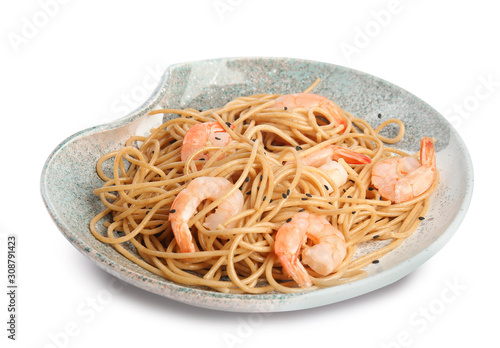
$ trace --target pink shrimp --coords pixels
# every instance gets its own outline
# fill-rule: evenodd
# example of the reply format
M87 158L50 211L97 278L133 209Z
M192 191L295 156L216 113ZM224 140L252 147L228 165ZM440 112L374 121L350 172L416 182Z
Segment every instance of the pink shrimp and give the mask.
M369 157L344 147L331 145L325 147L302 158L302 162L304 165L316 167L326 173L338 187L339 187L346 183L349 175L342 165L337 162L340 158L344 159L348 164L364 164L371 163L371 159ZM320 182L326 187L328 192L332 191L326 180L322 177L319 177Z
M294 215L291 220L280 227L275 238L274 250L286 272L291 276L300 287L310 287L312 283L311 279L306 269L303 264L307 265L316 272L322 275L326 275L330 274L341 264L347 253L347 249L344 237L342 233L328 222L325 217L306 212L302 212ZM312 247L306 246L302 252L302 263L299 259L299 254L308 237L315 243Z
M194 252L195 248L188 222L195 212L198 206L203 200L208 199L215 200L225 195L234 185L223 177L198 177L190 182L187 187L178 194L171 206L169 217L174 235L180 248L181 252ZM215 230L222 223L227 220L232 216L238 214L242 209L244 200L243 195L240 190L236 190L224 200L223 200L214 213L206 217L205 222L203 226L210 230ZM229 228L234 227L230 223Z
M283 95L277 98L272 108L285 108L289 109L300 108L308 108L317 107L322 109L326 111L333 117L335 126L343 125L345 131L346 125L346 121L343 115L339 106L332 101L327 98L323 96L311 93L297 93L293 94Z
M433 140L428 137L421 138L420 163L416 158L409 156L388 158L376 163L372 170L372 183L378 189L381 196L395 203L401 203L412 199L424 193L433 184L437 177L437 173L435 152Z
M192 153L206 146L212 146L223 147L229 144L232 140L230 136L218 122L208 122L204 123L199 123L194 125L186 132L181 149L181 160L183 161L187 160ZM210 157L206 154L201 153L194 158L196 160L202 159L206 160ZM235 125L231 124L229 128L234 129Z
M348 148L340 146L328 145L319 150L312 153L304 157L302 160L305 165L313 166L317 167L321 165L326 164L328 160L333 160L337 161L341 158L345 160L349 164L366 164L371 163L370 157L363 155Z

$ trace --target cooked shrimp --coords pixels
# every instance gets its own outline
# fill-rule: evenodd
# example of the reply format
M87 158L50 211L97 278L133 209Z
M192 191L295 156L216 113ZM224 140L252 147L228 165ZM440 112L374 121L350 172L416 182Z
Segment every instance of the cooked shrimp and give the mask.
M300 287L308 287L312 285L311 279L303 264L307 265L316 272L322 275L327 275L332 273L342 262L346 255L347 251L345 240L341 232L329 223L324 217L306 212L302 212L294 215L291 220L280 227L275 238L274 250L286 272L295 280ZM299 254L308 237L314 243L313 247L305 246L302 252L302 263L299 259Z
M372 183L378 189L381 196L395 203L405 202L414 198L424 193L433 183L437 176L435 152L433 140L428 137L421 138L420 159L420 163L416 158L408 156L402 157L392 157L376 163L372 170Z
M321 171L328 175L337 187L340 187L346 183L348 179L348 173L342 165L336 161L328 160L328 162L318 167ZM322 176L314 174L318 179L322 185L326 188L328 193L334 190L329 183Z
M289 109L298 108L307 108L318 107L326 111L333 117L335 126L343 125L345 131L346 125L346 121L343 115L339 106L332 101L323 96L311 93L297 93L293 94L283 95L277 98L274 105L271 107L276 108L285 108Z
M194 214L199 204L206 199L215 200L225 195L234 185L223 177L198 177L190 182L187 187L178 194L171 206L169 217L174 235L180 248L181 252L194 252L195 248L188 225L188 221ZM236 190L221 202L214 213L206 217L205 222L203 226L210 230L215 230L222 223L227 220L232 216L238 214L242 209L244 200L243 195L240 190ZM230 223L229 228L233 227Z
M229 144L232 140L230 136L218 122L207 122L203 123L199 123L194 125L186 132L181 149L181 160L183 161L187 160L192 153L206 146L210 146L223 147ZM206 154L201 153L195 157L194 160L198 160L202 159L206 160L210 157ZM234 129L235 125L231 124L230 128Z
M367 156L363 155L348 148L340 146L329 145L324 147L320 150L316 151L309 155L302 158L302 161L304 165L314 166L317 167L326 163L329 159L337 161L341 158L345 160L348 164L364 164L371 163L371 159Z
M302 158L302 162L304 165L316 167L326 173L338 187L339 187L346 183L349 175L342 165L336 161L341 158L350 164L366 164L371 162L370 158L347 148L339 146L329 145L309 155ZM323 177L317 176L322 185L326 187L328 192L333 190L328 183Z

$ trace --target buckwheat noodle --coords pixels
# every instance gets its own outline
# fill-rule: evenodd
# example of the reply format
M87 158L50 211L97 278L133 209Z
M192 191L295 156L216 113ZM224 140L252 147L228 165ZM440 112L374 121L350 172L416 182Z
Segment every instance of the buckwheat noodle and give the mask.
M416 230L429 208L429 197L437 185L438 180L422 195L404 203L395 204L383 199L371 185L371 169L376 162L385 157L408 154L388 145L396 143L404 137L404 124L398 119L387 120L374 129L369 123L343 110L347 123L345 131L334 125L332 117L320 108L287 110L270 108L279 94L258 94L234 99L221 108L202 111L193 109L163 109L150 112L178 115L152 130L149 136L131 136L123 147L103 156L97 163L97 174L105 183L94 191L106 208L90 222L90 231L100 241L111 245L126 258L154 274L180 284L195 286L227 293L264 293L274 291L289 293L333 286L360 279L366 275L365 268L401 244ZM308 268L314 286L308 289L300 288L284 272L273 250L274 236L279 227L296 213L304 210L324 216L345 235L347 246L347 255L341 265L329 276L321 276ZM203 227L204 220L215 208L212 201L204 201L189 222L197 250L192 253L179 253L168 218L170 207L177 194L193 179L202 176L225 177L241 190L245 198L243 211L226 222L223 229L210 231ZM334 191L329 193L315 174L322 174L319 169L302 165L299 159L330 144L345 146L371 158L373 163L364 165L349 165L343 160L338 160L348 173L348 182L339 188L324 174ZM192 154L187 161L181 161L180 152L184 135L195 123L218 121L234 140L224 148L206 147ZM397 125L400 131L393 139L379 134L388 125ZM201 152L210 152L210 158L205 161L192 159ZM319 83L319 79L304 91L309 92ZM236 227L226 228L234 220ZM235 125L232 130L227 123Z

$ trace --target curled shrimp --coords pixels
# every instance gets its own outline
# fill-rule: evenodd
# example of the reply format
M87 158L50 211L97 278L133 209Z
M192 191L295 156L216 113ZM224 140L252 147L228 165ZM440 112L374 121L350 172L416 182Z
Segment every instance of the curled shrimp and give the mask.
M364 164L371 163L371 159L369 157L344 147L331 145L329 145L302 158L302 165L317 167L328 175L336 185L338 188L347 182L348 177L348 173L341 164L336 162L341 158L350 164ZM332 191L332 189L326 180L322 177L318 176L319 181L326 187L328 192Z
M232 140L230 136L218 122L207 122L203 123L199 123L194 125L186 132L181 149L181 160L183 161L187 160L192 153L206 146L210 146L223 147L229 144ZM201 153L195 157L194 160L199 160L201 159L206 160L210 157L206 154ZM230 128L234 129L235 125L231 124Z
M317 107L322 109L326 111L331 115L334 120L335 127L342 125L344 130L346 129L346 121L343 115L339 106L332 101L327 98L323 96L311 93L297 93L293 94L283 95L277 98L274 105L271 106L274 108L285 108L289 109L298 108L307 108Z
M303 264L307 265L318 274L325 275L331 274L342 262L346 255L347 249L344 237L342 233L328 222L325 217L305 212L301 212L294 215L289 222L283 224L279 229L276 236L274 246L274 250L286 272L291 276L300 287L310 287L312 284L311 278L308 273ZM308 237L315 244L312 246L304 246ZM302 248L302 263L299 259L299 255Z
M179 192L171 206L169 217L174 235L181 252L194 252L195 248L191 232L188 225L188 221L194 214L199 204L206 199L215 200L225 195L234 185L223 177L198 177L190 182L186 188ZM243 195L240 190L236 190L222 201L214 213L206 217L203 226L210 230L216 230L218 225L229 219L230 217L239 213L242 209L244 200ZM234 227L230 223L229 228Z
M424 193L433 184L437 177L437 173L435 152L433 140L428 137L421 138L420 159L420 163L416 158L409 156L388 158L376 163L372 170L372 183L378 189L381 196L395 203L401 203L412 199Z

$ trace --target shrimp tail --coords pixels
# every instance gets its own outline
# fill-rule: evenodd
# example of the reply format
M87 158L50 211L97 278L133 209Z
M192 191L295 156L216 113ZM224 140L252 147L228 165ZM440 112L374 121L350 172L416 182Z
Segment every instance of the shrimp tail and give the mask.
M307 271L303 265L299 262L298 258L296 258L295 265L295 267L289 269L285 268L285 269L290 276L295 280L300 287L308 287L312 286L312 282L310 277Z
M431 138L427 137L423 137L421 140L420 157L420 161L422 166L429 167L435 167L436 165L436 160L435 153L434 142Z
M187 223L179 221L172 220L172 229L177 232L175 236L180 249L182 253L189 252L195 252L195 248L192 236Z
M344 147L338 146L333 146L332 157L333 160L337 161L341 158L345 160L349 164L366 164L371 163L370 157L366 156L354 151Z
M292 254L285 252L280 253L280 260L284 270L291 277L295 280L300 287L308 287L312 285L310 277L307 271L300 261L298 257L300 250L300 245L298 250Z

